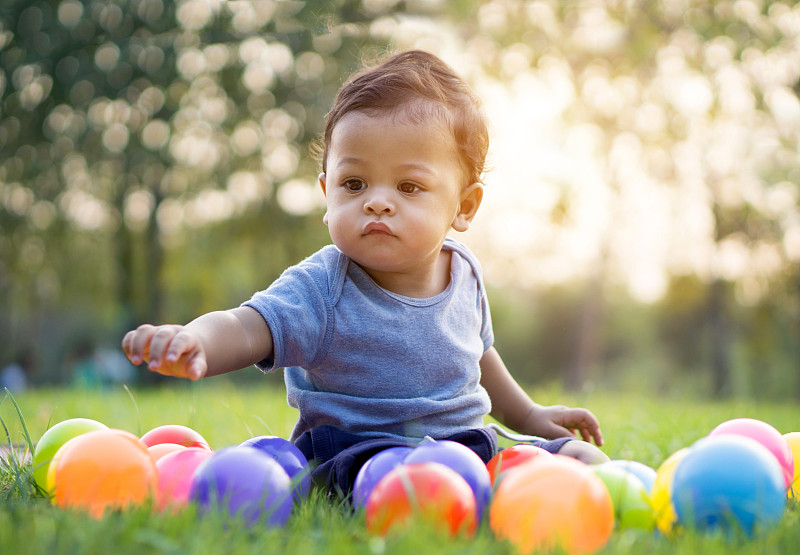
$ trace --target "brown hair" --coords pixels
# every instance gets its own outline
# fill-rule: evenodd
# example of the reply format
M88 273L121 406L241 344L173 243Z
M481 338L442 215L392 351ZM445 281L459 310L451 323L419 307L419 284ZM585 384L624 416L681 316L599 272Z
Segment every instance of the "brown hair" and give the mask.
M322 172L326 172L326 160L334 127L348 112L357 111L373 114L402 112L416 122L431 116L440 116L451 129L470 183L481 182L489 141L486 120L480 109L480 100L451 68L435 55L420 50L412 50L393 55L380 65L353 75L340 89L328 114L321 145L316 146L321 158Z

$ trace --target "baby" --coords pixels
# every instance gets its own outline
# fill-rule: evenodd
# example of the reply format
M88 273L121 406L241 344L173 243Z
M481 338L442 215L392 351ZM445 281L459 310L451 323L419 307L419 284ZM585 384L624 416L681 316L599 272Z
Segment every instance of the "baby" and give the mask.
M483 426L487 413L518 432L555 440L534 443L546 449L593 464L609 459L589 441L604 443L597 419L588 409L535 404L512 377L495 348L488 302L479 264L469 249L448 237L449 230L466 232L480 207L484 189L481 179L488 146L488 130L476 97L452 69L433 54L411 50L388 58L383 64L355 75L341 88L328 115L320 148L322 172L318 179L328 207L323 219L333 243L288 269L273 283L237 308L205 314L186 325L143 325L125 335L122 347L133 364L147 363L151 371L195 380L255 365L267 372L283 367L289 404L299 410L299 418L290 438L315 465L314 477L336 491L348 493L360 466L373 454L388 447L413 444L427 437L460 441L487 461L499 450L494 429Z

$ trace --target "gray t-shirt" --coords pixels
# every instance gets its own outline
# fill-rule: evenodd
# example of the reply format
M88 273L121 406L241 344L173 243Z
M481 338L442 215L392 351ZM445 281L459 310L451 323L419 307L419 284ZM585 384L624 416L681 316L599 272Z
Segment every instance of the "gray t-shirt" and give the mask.
M331 244L300 263L287 269L275 282L243 304L258 311L269 326L274 340L274 356L257 364L266 373L284 366L288 403L299 410L299 418L291 437L292 441L314 426L327 425L368 437L440 438L483 425L483 417L491 411L489 396L480 384L479 360L494 341L490 313L479 264L467 247L447 238L443 248L452 251L450 282L445 291L433 297L421 299L402 296L379 287L366 272Z

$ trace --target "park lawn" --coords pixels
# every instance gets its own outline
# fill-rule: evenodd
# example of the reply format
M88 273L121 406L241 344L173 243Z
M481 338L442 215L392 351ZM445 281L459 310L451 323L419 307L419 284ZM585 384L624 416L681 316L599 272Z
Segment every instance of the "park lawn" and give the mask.
M49 426L71 417L91 418L138 435L162 424L183 424L200 432L215 450L238 443L252 436L267 434L289 437L297 412L286 405L284 390L274 383L264 386L251 381L237 382L222 377L195 384L176 382L168 387L141 389L118 386L107 391L35 390L12 398L0 396L0 417L4 426L3 444L14 443L21 454L0 467L2 490L0 494L0 553L288 553L514 553L513 548L495 539L485 522L473 538L449 538L427 528L383 539L371 536L365 528L363 513L352 514L340 503L315 492L309 500L295 510L286 527L279 529L250 529L215 515L201 517L191 508L175 514L159 514L146 508L112 513L99 520L53 507L30 487L30 465L25 463L26 429L34 443ZM601 421L606 442L604 450L612 458L632 459L656 468L672 453L706 435L716 425L731 418L750 417L767 421L783 433L800 430L800 408L787 404L755 403L749 400L712 402L695 399L649 398L640 394L615 394L604 392L565 395L555 387L533 390L535 400L545 404L559 403L589 407ZM602 553L793 553L800 544L800 525L796 503L791 501L779 528L755 539L732 538L686 532L677 537L667 538L637 530L616 531Z

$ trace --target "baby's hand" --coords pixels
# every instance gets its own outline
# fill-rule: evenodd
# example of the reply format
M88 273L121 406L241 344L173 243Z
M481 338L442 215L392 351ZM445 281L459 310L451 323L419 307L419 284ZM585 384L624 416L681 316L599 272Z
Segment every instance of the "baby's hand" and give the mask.
M593 439L596 445L603 446L603 439L598 420L589 410L582 408L572 408L561 405L552 406L538 406L528 418L527 425L537 428L536 434L549 438L553 438L571 436L575 437L577 430L584 441L589 442Z
M145 324L126 334L122 341L122 347L127 357L135 366L146 362L150 370L165 375L192 379L197 380L204 376L207 370L207 361L203 347L196 335L183 326L173 325L154 326Z

